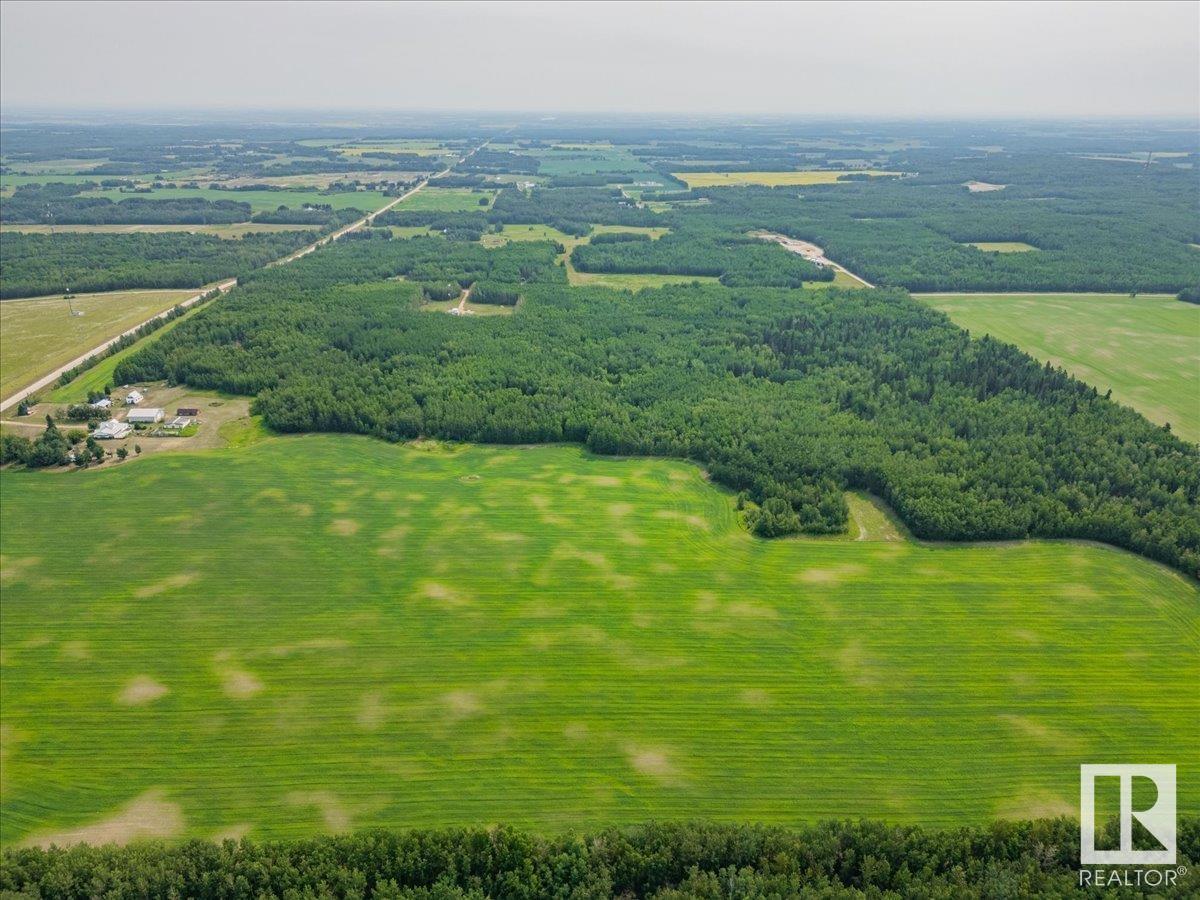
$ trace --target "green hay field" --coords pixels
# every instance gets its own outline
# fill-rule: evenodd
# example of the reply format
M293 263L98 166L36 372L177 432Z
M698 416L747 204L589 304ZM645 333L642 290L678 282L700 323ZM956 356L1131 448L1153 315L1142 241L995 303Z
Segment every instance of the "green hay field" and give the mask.
M429 186L398 203L395 209L402 211L474 212L487 211L495 199L495 191L475 191L464 188L440 188ZM481 204L480 199L487 200L486 204Z
M76 295L71 302L84 316L69 315L68 302L60 295L24 300L7 300L0 303L0 395L5 397L107 340L196 294L196 290L152 290L148 291L127 291Z
M855 816L940 824L1077 812L1079 763L1101 760L1171 760L1185 773L1200 767L1200 590L1177 574L1121 551L1066 542L937 548L907 542L870 498L853 499L867 538L756 540L738 526L733 500L684 462L592 458L577 448L399 446L343 435L248 440L261 432L242 429L239 449L164 453L83 473L0 472L3 620L0 689L4 753L0 840L125 839L136 836L295 835L376 825L395 827L506 822L547 830L688 817L786 823ZM1180 811L1200 812L1200 781L1180 779Z
M1172 297L1089 294L1001 295L930 294L917 296L949 315L958 324L977 335L988 334L1014 344L1040 360L1048 360L1102 391L1112 389L1114 399L1133 407L1154 422L1171 424L1173 432L1190 441L1200 441L1200 306L1181 302Z

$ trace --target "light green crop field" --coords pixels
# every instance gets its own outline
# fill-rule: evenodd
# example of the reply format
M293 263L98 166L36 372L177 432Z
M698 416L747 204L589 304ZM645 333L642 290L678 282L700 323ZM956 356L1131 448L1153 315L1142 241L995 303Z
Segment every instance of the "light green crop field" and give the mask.
M442 212L465 211L469 212L486 211L495 200L496 191L475 191L465 188L440 188L429 186L401 201L394 209L404 211L437 211ZM479 200L486 200L486 204L481 204Z
M359 827L507 823L547 830L685 817L787 823L860 815L938 825L1077 811L1078 764L1099 759L1172 760L1185 772L1200 766L1200 589L1177 574L1121 551L1066 542L932 548L901 539L869 499L855 497L868 538L757 540L738 525L733 499L681 461L592 458L576 447L403 447L351 436L270 437L251 444L252 428L230 449L168 452L83 473L0 472L4 592L0 702L4 754L0 841L249 835L269 838ZM1200 781L1180 779L1180 810L1200 812Z
M0 303L0 395L5 397L107 340L196 294L197 290L153 290L149 291L127 291L76 295L70 302L83 316L71 316L67 301L60 295L23 300L6 300Z
M1103 392L1111 388L1115 399L1136 409L1152 421L1171 424L1173 432L1190 441L1200 441L1200 306L1184 303L1170 296L1089 294L1005 295L930 294L917 296L949 315L956 323L977 335L988 334L1016 345L1038 359L1050 361Z

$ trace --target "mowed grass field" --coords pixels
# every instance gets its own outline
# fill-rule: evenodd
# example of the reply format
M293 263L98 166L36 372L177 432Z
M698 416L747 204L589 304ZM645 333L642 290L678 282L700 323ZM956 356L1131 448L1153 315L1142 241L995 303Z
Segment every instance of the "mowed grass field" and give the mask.
M1131 406L1156 423L1170 423L1174 432L1189 441L1200 441L1200 306L1181 302L1171 296L1082 294L1002 295L927 294L916 295L977 335L988 334L1014 344L1040 360L1048 360L1103 392L1111 388L1115 400Z
M488 210L495 199L495 192L486 190L476 191L464 188L441 188L429 186L403 200L394 208L401 211L475 212Z
M147 291L125 291L75 295L71 302L83 316L70 316L67 300L61 295L24 300L17 299L0 302L0 396L7 396L109 339L196 294L196 290L151 290Z
M687 183L690 188L748 184L774 186L827 184L838 182L848 175L854 174L876 176L894 176L902 173L897 172L874 170L805 170L807 171L731 172L683 172L671 173L677 178Z
M274 437L234 449L160 454L91 473L0 472L4 592L0 702L4 752L0 842L231 835L274 837L356 828L506 822L547 830L687 817L786 823L855 816L944 824L1077 812L1079 763L1100 759L1171 760L1185 773L1200 765L1200 590L1177 574L1121 551L1063 542L938 548L906 542L866 498L854 498L868 538L756 540L738 526L733 500L685 462L592 458L578 448L395 446L360 437ZM1200 781L1180 778L1180 810L1200 812Z

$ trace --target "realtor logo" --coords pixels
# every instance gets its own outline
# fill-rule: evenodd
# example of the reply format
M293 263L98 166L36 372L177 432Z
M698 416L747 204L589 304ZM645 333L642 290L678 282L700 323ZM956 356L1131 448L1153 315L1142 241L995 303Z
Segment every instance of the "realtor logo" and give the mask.
M1176 860L1176 765L1081 765L1081 865L1174 865ZM1096 850L1095 845L1096 830L1095 799L1096 778L1119 778L1120 794L1120 845L1118 850ZM1133 808L1133 783L1135 778L1151 780L1158 791L1153 806L1138 811ZM1163 848L1151 850L1133 850L1133 822L1135 818Z

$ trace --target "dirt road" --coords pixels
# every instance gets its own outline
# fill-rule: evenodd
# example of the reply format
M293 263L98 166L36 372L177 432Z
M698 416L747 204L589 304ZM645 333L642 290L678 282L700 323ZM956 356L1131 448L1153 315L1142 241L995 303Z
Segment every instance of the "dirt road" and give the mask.
M274 266L290 263L349 233L372 223L377 216L387 211L427 186L430 181L448 174L454 167L488 145L490 138L441 171L422 180L405 193L395 198L377 210L331 234L324 237L284 257L267 265ZM100 354L124 337L135 332L146 324L165 317L171 310L167 310L148 319L119 334L61 366L11 396L0 401L0 412L16 405L21 399L52 384L65 372L84 362L88 358ZM236 279L229 279L216 286L223 294L236 285ZM203 296L203 291L177 305L187 308L195 304Z
M823 266L829 267L841 272L850 278L869 288L873 289L874 285L835 262L826 257L822 248L809 242L791 238L784 235L768 232L759 232L754 235L764 240L768 240L778 243L786 249L802 256L806 259Z

